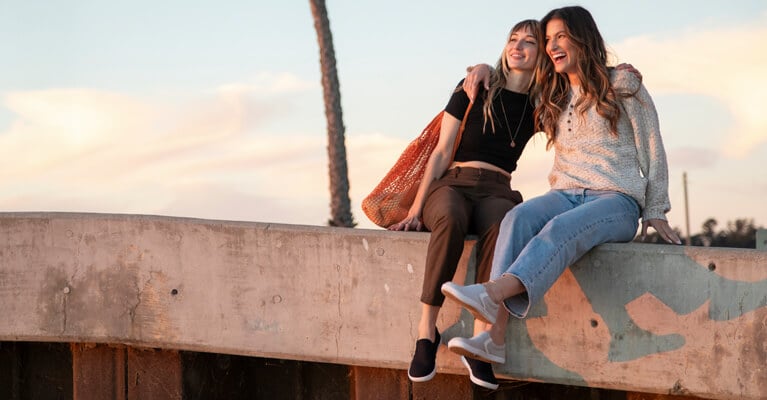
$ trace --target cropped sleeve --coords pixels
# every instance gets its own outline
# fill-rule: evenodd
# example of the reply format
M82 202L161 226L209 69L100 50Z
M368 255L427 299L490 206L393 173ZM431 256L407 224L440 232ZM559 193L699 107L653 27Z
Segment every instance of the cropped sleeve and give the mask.
M465 80L461 80L456 87L451 96L445 108L445 111L457 119L462 120L470 103L470 99L466 93L462 88L463 82Z

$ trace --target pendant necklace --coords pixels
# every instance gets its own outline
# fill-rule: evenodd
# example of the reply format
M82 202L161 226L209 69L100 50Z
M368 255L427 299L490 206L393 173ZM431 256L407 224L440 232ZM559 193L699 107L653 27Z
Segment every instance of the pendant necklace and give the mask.
M511 129L507 117L502 97L503 97L502 92L499 97L501 102L504 119L506 123L509 136L511 140L510 147L515 148L516 146L515 140L518 134L525 115L527 106L529 99L527 98L525 99L522 113L520 116L520 120L516 128L515 132L513 136L511 134Z

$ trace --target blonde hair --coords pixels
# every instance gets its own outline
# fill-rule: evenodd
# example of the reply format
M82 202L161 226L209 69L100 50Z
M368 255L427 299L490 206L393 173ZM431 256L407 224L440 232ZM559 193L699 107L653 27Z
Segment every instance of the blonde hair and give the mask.
M491 71L489 83L489 89L485 94L483 110L484 119L483 130L486 126L489 119L492 131L495 132L492 105L494 99L500 95L501 89L505 87L510 70L508 65L504 47L493 71ZM519 22L511 29L507 38L507 44L513 34L521 30L528 30L533 34L537 42L539 49L533 76L531 80L531 86L536 79L536 75L542 58L543 50L542 52L543 37L538 20L528 19Z

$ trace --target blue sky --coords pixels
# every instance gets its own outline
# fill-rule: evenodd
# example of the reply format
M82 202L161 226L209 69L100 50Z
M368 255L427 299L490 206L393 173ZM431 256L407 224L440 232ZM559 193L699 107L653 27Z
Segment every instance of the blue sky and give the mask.
M154 214L323 226L329 215L326 142L317 42L308 2L234 1L7 1L0 7L0 101L0 209L7 211L64 211ZM767 157L767 78L763 72L767 61L767 3L760 1L701 2L697 1L579 2L592 12L616 60L630 62L640 69L658 110L670 165L671 224L684 229L683 171L688 173L691 229L696 233L704 219L714 217L722 224L736 218L755 218L757 224L767 225L767 214L762 199L767 193L764 161ZM467 65L480 62L495 63L510 27L520 19L541 17L551 8L573 4L568 2L448 1L330 1L327 5L334 38L347 138L353 211L360 228L372 227L358 205L406 145L443 106ZM551 159L540 138L528 147L512 182L528 198L545 192Z

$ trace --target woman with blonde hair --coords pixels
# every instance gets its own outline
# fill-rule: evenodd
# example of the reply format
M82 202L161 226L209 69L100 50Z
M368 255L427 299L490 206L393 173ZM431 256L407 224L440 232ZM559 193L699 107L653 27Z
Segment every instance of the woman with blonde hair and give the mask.
M442 284L453 279L464 247L466 234L477 234L477 282L485 282L489 276L500 221L507 212L522 201L521 193L511 190L510 179L525 146L534 133L533 108L529 93L534 77L542 44L538 22L533 19L518 22L510 31L503 51L491 76L487 90L481 90L474 103L459 84L447 104L441 125L439 142L429 160L417 194L406 218L388 229L395 230L428 230L432 232L428 246L421 299L421 312L415 351L408 373L410 380L420 383L432 379L436 373L436 354L441 338L436 326L439 311L444 301L440 288ZM490 364L482 361L463 359L474 383L493 390L498 386ZM466 114L465 128L452 161L450 159L459 128ZM475 332L485 330L484 324L476 324Z

